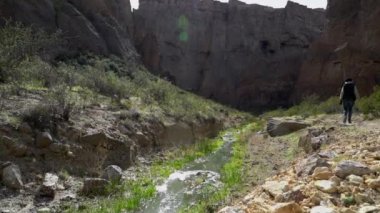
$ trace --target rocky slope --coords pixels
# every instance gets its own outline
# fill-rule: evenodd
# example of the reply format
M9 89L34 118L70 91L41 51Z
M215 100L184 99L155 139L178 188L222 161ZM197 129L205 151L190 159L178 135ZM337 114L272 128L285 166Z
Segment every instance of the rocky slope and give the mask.
M99 54L108 55L112 54L124 57L136 56L131 39L133 32L133 25L131 9L129 0L90 0L65 0L61 1L45 0L20 0L16 1L10 0L4 0L0 2L0 16L2 19L0 23L4 21L3 19L10 19L17 21L43 29L49 32L61 31L64 38L69 41L71 51L90 51Z
M359 121L353 126L341 126L336 124L337 117L319 117L313 121L314 125L307 130L301 130L305 136L300 137L299 144L300 157L290 165L286 166L276 175L267 179L262 184L255 187L249 194L233 206L222 208L221 213L243 212L262 213L299 213L303 212L320 213L338 212L343 213L367 213L380 211L380 170L379 151L380 133L378 128L379 120L373 121Z
M303 96L314 93L320 96L325 97L338 94L340 86L345 78L350 77L354 78L361 93L366 95L372 92L373 86L380 84L380 57L380 31L377 25L380 15L380 5L378 1L354 0L330 0L328 4L327 13L328 25L322 37L311 45L311 51L307 61L303 64L297 84L294 96L298 99ZM320 88L323 88L324 93L320 93Z
M307 53L309 45L319 36L324 28L325 22L324 11L310 9L292 2L288 3L285 9L275 9L258 5L249 5L235 0L225 3L209 0L184 1L142 0L139 9L133 13L135 28L135 44L142 57L144 63L153 73L166 77L181 87L222 102L247 109L290 104L289 97L293 90L293 86L298 77L300 67Z

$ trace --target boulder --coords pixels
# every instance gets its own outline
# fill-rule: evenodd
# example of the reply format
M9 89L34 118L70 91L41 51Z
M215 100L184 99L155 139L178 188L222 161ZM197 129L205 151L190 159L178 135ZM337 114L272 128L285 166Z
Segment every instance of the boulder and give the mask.
M315 137L308 133L309 134L300 137L298 144L299 147L303 149L306 153L309 153L314 152L319 150L323 144L327 143L328 139L328 136L326 135L322 135Z
M270 136L273 137L286 135L291 133L305 128L311 125L309 124L304 122L292 120L291 120L270 119L269 118L267 125L267 131Z
M263 189L267 192L272 196L275 197L280 195L289 190L289 183L286 181L267 181L262 185Z
M13 164L9 164L9 165L2 169L2 181L5 186L14 189L20 189L23 187L23 183L20 169L17 165Z
M54 198L57 188L57 183L58 185L59 178L57 175L50 173L46 173L44 179L44 180L39 190L39 196L45 197Z
M371 170L365 165L359 162L347 160L340 162L335 169L335 175L339 177L344 178L352 174L354 175L361 176L366 175L371 173Z
M103 176L101 177L109 181L114 182L119 182L121 179L123 175L123 171L122 170L119 166L115 165L110 165L103 171Z
M380 208L376 206L363 206L359 208L358 213L376 213L380 212Z
M42 132L38 134L36 138L36 144L37 148L46 148L50 146L53 142L53 139L51 135L49 134L51 133L46 132Z
M316 167L314 171L312 177L314 178L312 179L319 180L326 180L330 179L333 175L333 174L329 169L328 167Z
M278 202L290 202L295 201L293 202L299 203L303 201L306 197L302 191L304 187L305 186L301 185L293 188L289 191L279 195L275 197L275 201Z
M110 183L108 180L100 178L85 178L82 190L82 193L85 195L104 195L106 192L107 187Z
M319 180L314 183L315 187L323 192L328 193L333 193L337 192L337 186L335 182L327 180Z
M294 202L289 202L291 203L278 203L274 205L272 212L275 213L303 213L302 209L301 208L298 204Z
M297 175L300 176L312 175L313 171L318 167L329 167L330 165L328 164L326 159L322 158L315 154L301 161L295 166L296 172Z
M25 123L23 123L18 127L18 131L24 134L29 134L29 135L33 134L33 129L31 128L29 124L24 122Z
M336 213L336 211L332 208L324 206L317 206L313 207L310 211L310 213Z

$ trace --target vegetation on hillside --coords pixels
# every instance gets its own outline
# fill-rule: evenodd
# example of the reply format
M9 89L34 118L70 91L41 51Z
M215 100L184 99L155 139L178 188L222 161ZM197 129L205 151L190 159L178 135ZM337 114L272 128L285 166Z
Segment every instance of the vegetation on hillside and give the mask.
M160 117L169 116L179 119L204 118L227 114L234 111L228 108L179 89L170 83L154 76L147 72L145 68L132 60L125 60L115 57L106 58L89 54L81 55L58 61L47 62L42 59L47 49L61 40L58 34L49 35L41 31L36 31L29 27L25 27L19 24L9 22L0 31L0 38L4 38L1 43L0 54L1 58L0 65L0 109L4 109L6 101L13 96L23 96L31 93L40 95L43 99L38 106L32 106L22 117L36 128L45 129L51 127L52 123L62 120L68 121L71 115L95 104L104 104L125 109L137 109L142 112Z

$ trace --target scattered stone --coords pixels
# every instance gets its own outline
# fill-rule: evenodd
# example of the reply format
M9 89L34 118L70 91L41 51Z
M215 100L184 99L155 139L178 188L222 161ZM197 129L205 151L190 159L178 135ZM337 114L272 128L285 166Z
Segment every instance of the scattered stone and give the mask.
M296 131L303 129L311 125L300 121L290 120L270 119L268 122L267 126L267 130L268 134L272 137L280 136L289 134Z
M335 213L334 209L329 207L321 206L317 206L313 207L310 211L310 213Z
M361 177L356 175L349 175L347 178L347 180L351 183L355 185L359 185L363 183L364 181L365 180Z
M380 208L375 206L364 206L360 208L358 212L359 213L376 213L380 212Z
M333 175L333 174L329 169L328 167L319 167L315 168L313 175L312 174L313 179L318 180L326 180L330 179Z
M289 202L291 203L277 203L273 208L273 213L303 213L302 209L301 208L298 204L294 202Z
M289 190L289 186L287 181L268 181L262 186L264 190L270 194L271 196L275 197L280 195Z
M109 181L114 182L119 182L121 179L123 175L123 171L122 170L119 166L115 165L110 165L104 170L102 178L103 178Z
M82 193L86 195L103 195L106 193L106 189L107 187L110 183L108 180L99 178L85 178L84 181L83 190L82 188Z
M337 192L337 188L336 184L332 181L326 180L321 180L317 181L313 184L315 185L317 189L321 190L323 192L329 193L333 193Z
M10 188L15 189L21 189L23 186L21 172L18 166L14 164L10 164L3 169L2 174L2 181L4 185Z
M54 198L57 188L59 178L57 175L50 173L46 173L44 179L44 180L39 190L39 196Z
M50 146L53 142L52 135L51 137L50 133L46 132L43 132L38 134L36 140L36 144L37 148L46 148Z
M335 171L336 176L343 178L344 178L352 174L359 176L361 176L366 175L371 173L371 170L365 165L359 162L347 160L346 160L339 163L336 168Z

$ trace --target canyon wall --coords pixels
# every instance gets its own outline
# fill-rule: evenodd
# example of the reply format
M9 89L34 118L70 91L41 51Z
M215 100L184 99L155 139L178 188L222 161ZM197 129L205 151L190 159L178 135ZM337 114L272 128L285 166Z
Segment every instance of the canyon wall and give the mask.
M308 52L309 45L320 36L325 25L325 14L323 10L313 10L290 1L284 9L278 9L257 5L249 5L235 0L225 3L209 0L140 0L140 6L138 10L133 12L134 18L135 45L140 54L145 65L154 73L170 80L182 88L219 101L223 103L246 109L255 109L279 106L286 106L292 103L290 98L299 75L299 70Z
M67 49L73 52L84 51L90 51L98 54L107 55L113 54L124 57L136 56L131 40L133 33L133 24L131 8L129 0L2 0L0 3L0 14L2 24L6 19L21 22L25 24L32 25L37 28L41 28L49 32L61 31L64 39L68 41Z
M380 2L375 0L328 0L327 17L329 21L327 28L320 39L312 44L309 56L302 66L293 98L299 100L304 96L312 94L316 94L324 98L334 95L338 95L344 79L349 78L353 78L357 83L359 91L362 95L367 95L371 93L375 85L380 85L380 29L378 23L380 19Z

